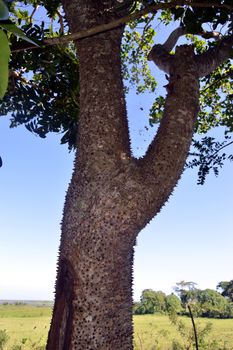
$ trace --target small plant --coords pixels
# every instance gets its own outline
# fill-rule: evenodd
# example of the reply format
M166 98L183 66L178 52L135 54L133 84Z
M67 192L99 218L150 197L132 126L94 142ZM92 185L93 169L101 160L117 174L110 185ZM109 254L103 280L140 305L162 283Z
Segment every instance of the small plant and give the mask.
M180 343L179 341L175 340L173 340L172 343L172 349L170 350L183 350L184 348Z
M15 345L10 349L13 350L22 350L22 346L20 345Z
M21 341L22 344L25 344L27 342L27 338L22 338Z
M8 337L6 330L0 330L0 350L3 350L5 345L9 339L9 335Z

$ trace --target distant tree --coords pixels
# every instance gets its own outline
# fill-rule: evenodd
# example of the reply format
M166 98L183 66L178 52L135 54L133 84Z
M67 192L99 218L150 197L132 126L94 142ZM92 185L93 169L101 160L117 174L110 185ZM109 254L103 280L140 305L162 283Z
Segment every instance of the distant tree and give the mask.
M201 316L205 317L216 318L221 318L228 317L229 311L229 304L228 302L221 294L214 290L210 289L206 289L204 290L199 290L196 294L196 298L200 308L201 312Z
M185 281L181 280L183 281L178 282L174 288L174 291L178 294L183 305L184 306L188 305L187 304L192 302L193 303L196 299L196 290L197 292L196 285L198 285L194 282L189 281Z
M198 339L197 330L194 318L194 310L196 314L197 312L196 308L198 308L197 304L196 291L197 291L195 282L187 282L182 280L181 282L177 283L176 284L175 290L178 294L180 297L184 308L188 310L188 313L191 319L192 325L193 336L191 336L191 340L193 337L195 344L195 349L198 350L199 348L198 343ZM174 315L170 314L171 321L175 317ZM189 347L186 348L189 349Z
M153 313L151 312L147 312L146 306L144 305L139 301L138 302L134 302L133 305L133 314L138 315L143 315L149 313Z
M161 313L165 312L166 308L166 294L161 291L154 291L151 289L144 289L141 295L140 301L141 302L136 304L134 310L136 314L148 314Z
M223 281L219 282L217 286L217 290L221 290L222 297L223 296L229 298L229 300L233 302L233 280L229 280L231 281Z
M150 289L143 290L140 301L135 303L133 309L134 314L147 314L162 313L166 312L171 318L176 317L177 314L183 314L188 315L193 318L194 316L198 317L219 318L233 318L233 303L229 301L229 298L225 298L217 291L210 289L200 290L202 289L195 288L196 283L192 282L185 282L183 281L178 283L175 288L179 296L179 297L174 294L173 293L167 296L163 292ZM178 287L182 285L182 289Z
M182 309L182 305L180 300L176 295L172 293L173 294L168 295L165 300L166 308L166 312L170 314L171 313L179 313Z

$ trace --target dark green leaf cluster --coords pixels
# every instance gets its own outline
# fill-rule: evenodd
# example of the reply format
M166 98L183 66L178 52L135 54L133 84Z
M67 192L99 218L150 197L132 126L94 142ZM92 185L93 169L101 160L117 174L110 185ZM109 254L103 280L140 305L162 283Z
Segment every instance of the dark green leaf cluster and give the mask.
M162 96L160 96L156 98L151 108L150 107L149 116L149 122L152 127L155 123L161 122L160 121L163 115L164 110L165 98Z
M232 116L233 110L233 66L231 60L229 60L222 65L222 66L218 68L211 74L202 79L202 87L200 95L200 103L201 111L198 118L197 131L199 133L205 133L213 127L218 126L223 126L226 128L226 132L233 132L233 120Z
M227 298L232 302L233 302L233 280L229 280L231 281L223 281L219 282L218 286L217 284L217 289L220 290L221 290L221 295Z
M230 136L225 136L227 139L221 142L215 140L215 138L207 136L199 140L193 140L193 145L194 152L190 152L190 156L194 157L194 159L190 160L186 163L186 167L190 168L199 167L198 174L198 184L203 185L207 176L212 170L216 177L219 173L219 169L223 166L225 160L227 159L232 160L232 155L228 155L224 151L225 147L232 145L233 141L230 141Z
M188 33L196 34L200 33L203 29L203 24L207 23L211 24L212 30L216 30L219 25L226 25L230 33L233 29L231 20L232 20L230 11L225 8L221 7L192 7L190 3L190 6L178 6L162 12L161 17L162 21L167 25L172 19L175 21L179 21L181 25L187 28ZM232 0L224 1L218 0L213 3L221 5L225 4L228 5L232 5ZM203 4L212 2L208 0L205 0L201 3Z
M70 149L74 147L76 142L77 120L79 109L78 95L79 93L79 80L78 63L73 48L70 46L53 46L16 52L12 55L10 63L10 82L7 95L4 98L0 106L0 115L11 114L11 128L23 124L27 129L44 138L48 132L57 132L62 133L61 143L68 143ZM48 33L48 29L35 25L30 24L21 27L27 35L37 41L41 42ZM13 37L12 47L16 41Z

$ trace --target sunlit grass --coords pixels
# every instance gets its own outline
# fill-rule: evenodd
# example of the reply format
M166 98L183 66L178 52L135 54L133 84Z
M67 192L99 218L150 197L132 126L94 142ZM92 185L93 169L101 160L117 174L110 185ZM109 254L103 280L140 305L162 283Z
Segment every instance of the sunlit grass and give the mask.
M24 305L0 305L0 329L4 330L5 329L10 337L6 345L5 350L11 350L14 345L21 345L23 350L30 350L38 348L46 344L49 326L51 318L51 307Z
M0 329L5 330L10 337L4 349L8 350L12 350L14 345L21 345L21 350L43 349L46 343L51 317L51 307L45 306L19 305L0 305ZM172 341L175 339L182 343L183 339L179 334L175 326L171 324L168 317L163 315L138 315L134 317L134 350L172 350ZM199 327L203 328L208 322L212 322L212 329L206 338L212 341L215 339L219 347L214 349L233 350L233 319L228 320L206 319L200 318L195 320ZM182 317L182 319L192 332L190 319L187 317Z
M134 346L135 350L172 350L172 342L175 338L182 344L184 340L180 335L175 326L171 324L168 316L162 315L138 315L134 317ZM207 342L212 342L215 340L218 345L217 349L233 350L233 319L220 320L216 319L199 318L194 321L201 330L209 321L212 325L212 329L206 337ZM181 317L182 320L186 325L192 333L191 320L187 317Z

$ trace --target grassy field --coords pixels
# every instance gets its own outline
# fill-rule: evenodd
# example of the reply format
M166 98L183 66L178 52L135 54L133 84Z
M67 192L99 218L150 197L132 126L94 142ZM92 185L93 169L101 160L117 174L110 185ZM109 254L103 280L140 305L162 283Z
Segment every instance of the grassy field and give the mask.
M176 326L172 325L168 317L161 315L140 315L134 317L134 349L137 350L178 350L183 349L182 346L188 345L188 336L189 334L193 335L193 331L191 325L191 320L187 317L182 317L178 318L185 324L185 329L184 331L185 335L181 336L178 331ZM204 349L212 350L233 350L233 319L228 320L208 319L200 318L195 320L199 333L209 323L211 323L211 328L207 333L205 338L206 346ZM175 346L172 348L173 339L180 343ZM200 345L201 350L203 349Z
M0 330L6 330L7 334L9 335L9 339L6 344L4 350L31 350L33 349L38 350L42 350L46 343L48 331L49 326L51 317L51 307L45 306L19 305L0 305Z
M17 305L0 305L0 330L5 330L10 337L3 350L40 350L44 349L47 337L49 325L51 317L51 307L47 306ZM185 343L189 331L192 332L190 319L185 317L181 318L185 325L185 336L180 336L175 326L171 325L168 317L160 315L145 315L134 317L135 334L134 339L134 350L180 350ZM200 331L208 322L212 322L212 328L208 333L206 337L207 343L209 342L209 346L204 349L215 350L233 350L233 320L196 319ZM180 343L172 348L172 343L174 339Z

